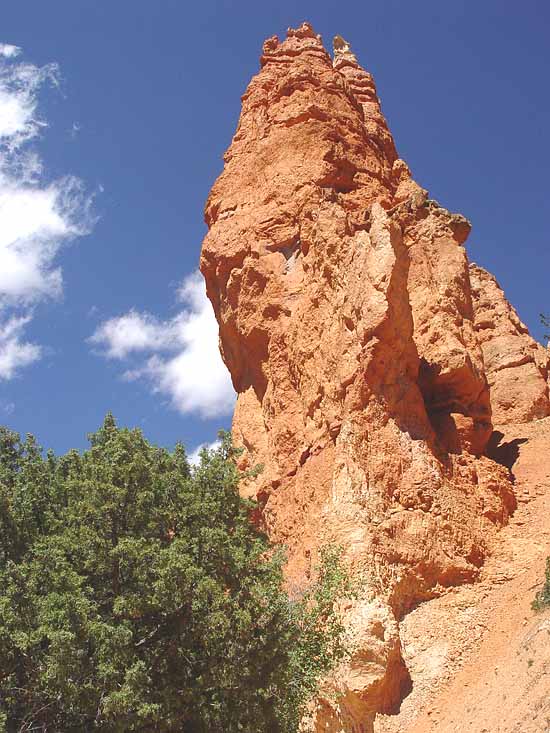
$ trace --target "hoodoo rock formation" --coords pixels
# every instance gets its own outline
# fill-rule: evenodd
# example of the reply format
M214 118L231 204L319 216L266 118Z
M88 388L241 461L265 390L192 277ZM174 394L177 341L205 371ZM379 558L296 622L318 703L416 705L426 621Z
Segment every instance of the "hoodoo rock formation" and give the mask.
M272 539L288 546L288 586L293 593L309 582L319 547L330 542L341 546L361 593L344 611L353 639L353 655L316 707L313 724L322 731L370 731L375 713L395 711L411 685L400 648L399 621L420 602L477 577L498 527L505 523L515 504L507 470L483 455L492 431L491 388L497 396L495 409L501 421L514 409L507 400L517 381L530 380L530 396L521 407L523 418L549 414L545 359L489 274L469 264L463 245L471 228L468 220L441 207L412 178L407 165L400 159L380 106L372 76L361 68L344 38L335 38L333 60L309 24L304 24L281 42L274 36L264 43L260 70L245 92L239 125L206 206L207 235L202 248L201 267L220 328L220 347L238 395L233 424L234 441L243 447L242 466L263 464L263 471L242 489L259 500L259 517Z

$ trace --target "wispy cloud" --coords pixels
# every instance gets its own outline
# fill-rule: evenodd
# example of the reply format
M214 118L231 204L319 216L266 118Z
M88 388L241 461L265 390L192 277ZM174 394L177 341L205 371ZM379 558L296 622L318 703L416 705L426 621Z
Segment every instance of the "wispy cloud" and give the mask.
M10 401L0 401L0 414L7 416L12 415L15 411L15 403Z
M201 452L205 449L209 451L212 450L216 450L220 447L221 443L218 439L210 443L203 443L198 446L190 453L188 457L189 463L193 466L199 466L201 457Z
M6 320L0 324L0 378L5 379L10 379L16 374L17 370L34 362L40 358L41 352L41 348L37 345L24 341L22 336L24 329L30 319L30 315L23 317L13 317Z
M42 347L24 340L24 329L32 318L35 306L45 299L61 297L62 291L62 272L56 257L64 243L88 232L92 224L91 201L84 193L81 182L71 175L52 182L45 180L41 158L33 147L48 124L38 113L38 94L45 84L57 85L58 71L55 63L40 67L19 60L21 49L9 44L0 44L0 379L11 379L19 370L40 358Z
M109 319L101 324L90 339L91 343L101 348L104 356L111 359L134 360L135 364L125 370L123 375L127 380L145 379L154 391L166 395L173 407L182 413L195 413L207 418L230 414L234 406L235 396L228 372L220 357L218 346L218 327L210 304L206 296L203 280L199 272L195 272L184 280L178 292L178 298L183 307L173 319L162 321L150 314L132 310L121 316Z

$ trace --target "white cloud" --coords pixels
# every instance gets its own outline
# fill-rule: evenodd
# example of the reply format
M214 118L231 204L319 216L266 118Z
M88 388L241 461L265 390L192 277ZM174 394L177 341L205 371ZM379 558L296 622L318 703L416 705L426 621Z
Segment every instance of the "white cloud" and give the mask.
M178 340L178 323L179 317L167 322L161 322L149 314L131 310L125 315L107 320L95 332L90 341L105 347L104 356L115 359L123 359L134 352L165 350L171 348L177 348Z
M9 151L17 150L25 142L35 137L41 129L47 126L46 122L37 115L38 102L38 93L41 87L47 82L57 85L58 81L58 68L56 64L51 64L41 67L37 67L32 64L20 62L12 63L13 58L18 54L12 51L6 53L4 45L4 52L0 54L0 122L0 140L5 149ZM8 45L8 49L15 48Z
M82 222L72 221L76 212L82 210L83 197L80 185L75 179L67 178L44 187L22 185L17 181L3 177L0 172L0 306L11 305L27 305L49 297L58 297L62 291L62 280L61 269L53 263L64 241L84 233Z
M40 358L41 350L39 346L22 340L22 332L31 317L28 316L24 317L13 317L0 324L0 379L11 379L16 374L17 370L34 362Z
M228 372L220 356L218 346L218 327L211 305L206 296L204 283L198 271L184 279L177 296L184 306L183 310L171 319L162 322L149 314L131 310L127 314L107 320L101 324L90 339L92 343L102 347L104 356L112 359L143 358L133 367L123 372L126 379L146 379L154 391L167 395L173 407L182 413L196 413L207 418L230 414L234 406L235 395Z
M48 298L59 298L62 293L62 273L56 259L60 249L66 242L89 231L92 221L90 214L90 199L85 196L80 182L71 175L50 183L44 180L41 157L30 145L48 125L38 114L38 94L45 83L57 84L57 65L51 64L40 68L28 63L13 61L21 50L9 44L0 44L0 379L10 379L23 367L40 358L41 347L23 340L24 327L32 318L31 307Z
M200 454L203 449L212 450L217 450L221 444L221 440L216 440L210 443L203 443L198 446L188 455L188 459L189 463L193 466L198 466L200 463Z
M7 58L13 58L21 53L21 48L11 44L0 43L0 56Z

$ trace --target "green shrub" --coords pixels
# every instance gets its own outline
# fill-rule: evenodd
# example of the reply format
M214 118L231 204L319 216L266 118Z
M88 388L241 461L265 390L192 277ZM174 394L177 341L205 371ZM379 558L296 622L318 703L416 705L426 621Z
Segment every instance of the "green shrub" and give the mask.
M150 445L139 430L119 429L109 414L100 430L90 436L91 447L82 454L74 450L61 457L44 456L31 435L24 442L14 433L0 427L0 730L15 731L206 732L295 732L306 704L322 676L343 656L342 629L334 609L334 598L342 593L346 582L335 551L325 551L317 582L297 601L290 601L283 589L283 557L248 520L254 504L239 497L235 452L227 435L217 451L203 451L199 467L191 468L181 444L172 452Z
M538 591L532 604L532 608L537 611L543 610L545 608L550 606L550 557L548 557L546 562L545 581L540 591Z

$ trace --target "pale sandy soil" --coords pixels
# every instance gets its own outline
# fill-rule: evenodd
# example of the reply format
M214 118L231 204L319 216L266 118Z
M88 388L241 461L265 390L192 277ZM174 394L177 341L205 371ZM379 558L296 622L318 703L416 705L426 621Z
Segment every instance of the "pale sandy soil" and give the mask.
M502 530L494 553L484 569L479 583L455 589L443 597L424 603L407 616L403 623L404 655L413 680L413 691L404 701L397 716L380 716L375 723L375 733L529 733L550 732L550 611L537 614L532 611L531 602L544 577L545 558L550 554L550 417L533 423L502 428L500 455L509 457L515 479L518 507L509 525Z

